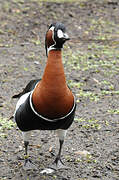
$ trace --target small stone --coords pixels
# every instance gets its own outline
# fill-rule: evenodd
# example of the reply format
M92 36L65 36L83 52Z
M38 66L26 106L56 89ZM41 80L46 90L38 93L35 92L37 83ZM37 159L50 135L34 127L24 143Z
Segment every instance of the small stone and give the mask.
M75 155L80 155L86 157L87 155L91 155L89 154L91 153L85 150L81 151L80 150L73 153L77 154Z
M49 168L47 168L43 170L39 173L42 174L50 174L54 172L54 170Z

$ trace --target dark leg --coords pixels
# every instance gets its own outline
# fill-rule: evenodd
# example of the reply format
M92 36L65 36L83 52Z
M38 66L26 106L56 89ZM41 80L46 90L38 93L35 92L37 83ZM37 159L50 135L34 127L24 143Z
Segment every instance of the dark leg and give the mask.
M61 159L61 152L64 141L65 140L59 140L60 146L58 154L54 162L56 165L57 167L61 161L62 164Z
M28 154L28 149L29 141L24 141L25 151L25 156L29 155Z
M28 153L28 149L29 141L24 141L25 153L24 158L25 160L23 168L26 170L31 169L32 169L32 163L30 159L29 158Z
M24 165L25 167L28 162L29 160L30 162L28 154L28 149L29 141L24 141L25 152L25 156L24 157L25 161Z
M62 129L56 131L59 138L59 145L60 143L59 151L54 162L48 167L50 168L47 168L40 172L42 173L40 174L44 173L48 174L54 172L55 170L62 169L67 169L69 168L65 166L61 160L61 153L64 141L65 135L66 137L66 132L68 131L64 130L60 130Z
M60 169L68 169L68 166L67 168L61 160L61 153L64 141L64 138L63 138L59 139L59 141L60 145L58 154L54 162L51 166L51 168L55 170Z
M24 170L36 169L36 167L29 158L28 151L28 149L29 141L26 141L24 140L25 153L24 160L25 158L24 167L23 165Z

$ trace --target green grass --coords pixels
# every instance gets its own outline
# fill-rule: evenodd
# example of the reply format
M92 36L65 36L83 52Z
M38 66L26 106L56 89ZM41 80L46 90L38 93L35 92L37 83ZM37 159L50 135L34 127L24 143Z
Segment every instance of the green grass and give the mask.
M2 137L6 138L7 136L6 132L4 131L12 129L15 125L15 123L11 120L6 119L8 118L4 118L0 117L0 137Z
M116 59L119 57L118 54L118 49L111 47L107 45L106 46L99 44L93 43L89 45L88 46L88 52L84 53L86 52L76 51L78 52L71 52L71 49L68 53L68 58L67 65L71 67L70 68L78 70L86 71L92 69L97 70L95 69L99 70L99 73L102 70L109 71L113 70L118 71L119 69L119 63ZM66 61L65 62L66 64Z
M72 80L68 80L68 84L70 87L71 88L81 88L83 85L83 83L79 82L75 82Z
M88 129L86 130L94 129L99 130L101 127L101 125L100 125L98 120L94 119L95 118L90 119L76 118L75 117L75 121L79 123L79 126L82 126L83 129Z
M110 114L115 114L119 115L119 109L109 109L108 112Z
M47 2L60 2L58 3L67 2L76 2L77 0L34 0L34 1ZM78 0L80 2L86 1L84 0Z
M77 0L32 0L32 2L54 2L61 3L68 2L66 3L73 2L77 2ZM12 0L16 3L24 3L24 0ZM87 0L78 0L78 2L85 2Z
M88 91L86 92L82 90L81 91L80 89L79 94L76 94L77 98L77 102L80 102L80 98L87 99L89 99L91 101L98 101L100 97L99 95L94 92Z
M98 101L105 96L118 95L119 95L119 90L115 89L115 85L113 81L113 79L119 72L119 60L118 45L112 45L101 43L92 42L87 45L85 49L79 48L79 50L73 51L72 49L68 48L67 49L69 50L65 50L63 55L64 57L64 65L66 66L66 70L71 74L74 69L77 74L79 74L79 80L78 82L78 77L76 82L71 80L69 81L69 85L70 87L75 89L77 98L77 102L80 102L80 98L87 99L91 101ZM80 76L83 72L88 74L89 72L95 74L98 78L98 73L100 78L95 80L96 85L98 89L98 92L94 90L95 91L89 91L91 90L84 91L86 83L84 80L86 78ZM89 87L90 90L93 87Z

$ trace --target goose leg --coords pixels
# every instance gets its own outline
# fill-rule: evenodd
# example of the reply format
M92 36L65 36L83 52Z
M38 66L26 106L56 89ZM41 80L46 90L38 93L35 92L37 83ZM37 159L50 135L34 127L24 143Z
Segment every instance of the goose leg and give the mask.
M56 170L57 169L67 169L68 167L67 168L61 160L61 153L64 141L64 139L66 135L67 131L65 130L60 130L62 129L58 130L57 131L57 135L58 133L60 148L59 146L59 151L54 162L51 167L51 168Z
M61 153L64 141L65 140L60 140L59 138L59 145L60 143L59 151L54 162L54 163L58 169L65 167L64 166L63 162L61 160Z
M60 130L62 129L56 131L56 132L59 138L59 145L60 143L59 151L54 162L47 168L40 172L42 174L47 173L45 174L50 174L54 172L55 170L64 169L68 169L68 166L67 168L61 160L61 153L64 141L65 135L66 137L66 132L68 131L64 130Z
M31 133L32 132L23 132L24 145L25 149L25 153L24 160L25 158L24 167L23 165L24 170L35 169L36 169L36 167L29 158L28 151L29 140Z

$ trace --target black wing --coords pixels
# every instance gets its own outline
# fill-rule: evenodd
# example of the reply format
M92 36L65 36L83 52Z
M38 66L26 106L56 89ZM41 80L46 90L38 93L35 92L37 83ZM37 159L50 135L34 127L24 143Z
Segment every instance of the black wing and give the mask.
M17 94L11 97L14 98L19 98L24 94L31 91L35 88L35 85L42 79L34 79L36 80L31 80L26 86L23 90L23 91L18 94Z

